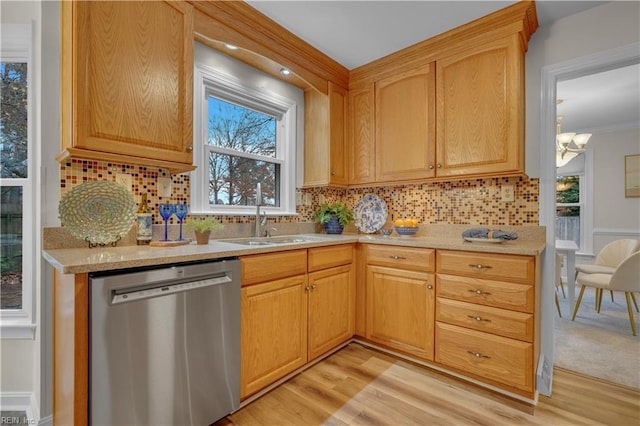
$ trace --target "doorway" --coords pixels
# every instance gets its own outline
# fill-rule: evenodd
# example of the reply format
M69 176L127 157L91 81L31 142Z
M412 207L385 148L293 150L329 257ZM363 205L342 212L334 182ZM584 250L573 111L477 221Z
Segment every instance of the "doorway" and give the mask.
M542 71L542 91L540 133L542 140L555 141L557 112L556 105L558 83L640 63L637 44L601 53L565 62L559 65L544 67ZM541 145L540 156L540 224L547 227L547 249L544 254L544 260L543 283L555 283L555 248L554 244L556 237L556 166L555 162L556 154L555 143L546 143ZM542 288L543 310L542 328L544 355L550 357L555 360L556 353L554 345L554 339L556 332L557 313L555 310L553 286L547 285ZM563 315L570 316L568 306Z

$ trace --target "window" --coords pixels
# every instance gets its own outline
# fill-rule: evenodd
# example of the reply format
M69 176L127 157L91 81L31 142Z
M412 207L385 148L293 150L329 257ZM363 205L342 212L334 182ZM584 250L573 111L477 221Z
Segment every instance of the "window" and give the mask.
M580 175L559 176L556 180L556 238L563 240L573 240L581 248L581 241L584 241L584 213L584 197L580 195L584 193L584 185Z
M2 321L3 337L30 337L32 333L33 292L35 260L40 258L35 253L34 191L35 173L33 165L34 150L32 140L31 117L33 90L30 84L31 78L30 43L31 26L25 25L3 25L0 70L1 81L0 148L0 274L0 317ZM27 330L25 335L21 330Z
M236 78L220 72L210 67L198 65L195 72L195 95L194 160L197 166L191 182L191 210L196 213L223 214L254 214L257 201L257 184L261 185L262 197L261 204L272 208L267 209L269 214L295 214L296 103L279 95L250 87Z

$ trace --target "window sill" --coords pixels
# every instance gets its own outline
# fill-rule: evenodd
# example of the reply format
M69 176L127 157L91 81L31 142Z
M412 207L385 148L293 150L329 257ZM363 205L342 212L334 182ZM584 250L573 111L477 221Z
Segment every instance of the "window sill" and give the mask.
M255 217L255 206L254 208L254 212L243 212L221 211L216 210L210 211L193 210L188 213L191 215L204 215L227 216L238 216ZM293 210L293 212L283 211L271 211L268 206L266 207L262 207L261 213L266 212L267 217L283 216L296 216L299 214Z
M34 340L35 338L36 324L18 324L20 323L12 324L8 324L3 322L0 326L0 340L11 339Z

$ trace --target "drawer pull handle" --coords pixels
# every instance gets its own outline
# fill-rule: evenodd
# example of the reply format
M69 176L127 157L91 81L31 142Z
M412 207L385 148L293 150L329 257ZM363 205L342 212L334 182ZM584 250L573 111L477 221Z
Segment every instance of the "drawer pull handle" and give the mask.
M468 351L466 352L472 355L477 358L483 358L490 359L490 356L484 355L480 353L471 351Z
M388 257L391 258L395 260L404 260L407 258L405 257L404 257L396 255L392 255Z
M485 319L479 316L468 315L468 318L472 319L479 322L482 321L487 322L491 322L491 320L489 319Z
M477 264L469 264L469 266L479 270L486 269L492 269L492 266L488 265L484 265L479 263Z
M427 284L427 289L429 289L429 290L433 289L433 285L429 284L428 286Z
M468 291L476 294L477 295L491 295L491 293L482 291L481 289L477 289L475 290L468 290Z

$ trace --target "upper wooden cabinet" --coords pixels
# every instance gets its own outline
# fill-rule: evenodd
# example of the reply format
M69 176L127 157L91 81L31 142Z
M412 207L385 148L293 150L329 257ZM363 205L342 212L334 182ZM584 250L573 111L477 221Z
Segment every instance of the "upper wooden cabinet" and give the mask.
M437 173L438 177L503 174L524 171L524 100L525 96L524 75L524 55L517 34L438 60L436 69L437 81Z
M349 184L353 185L416 182L432 179L441 179L517 175L524 174L525 70L524 57L530 36L538 26L534 2L522 1L485 17L399 51L351 71L349 86L350 91L349 138L352 165Z
M313 89L307 90L305 94L305 111L304 186L330 186L345 187L348 183L347 165L348 161L348 153L346 145L346 133L348 102L348 96L347 91L329 81L328 96Z
M375 134L374 123L375 112L374 107L374 84L370 83L358 88L351 88L349 92L349 99L348 144L350 151L349 184L358 184L371 183L375 182L375 155L374 138Z
M106 2L61 2L62 62L61 82L62 112L62 152L56 159L80 158L168 168L172 173L192 170L193 86L193 7L187 2Z
M375 134L376 182L397 181L429 178L434 176L435 130L435 63L430 63L420 67L403 71L375 82Z

